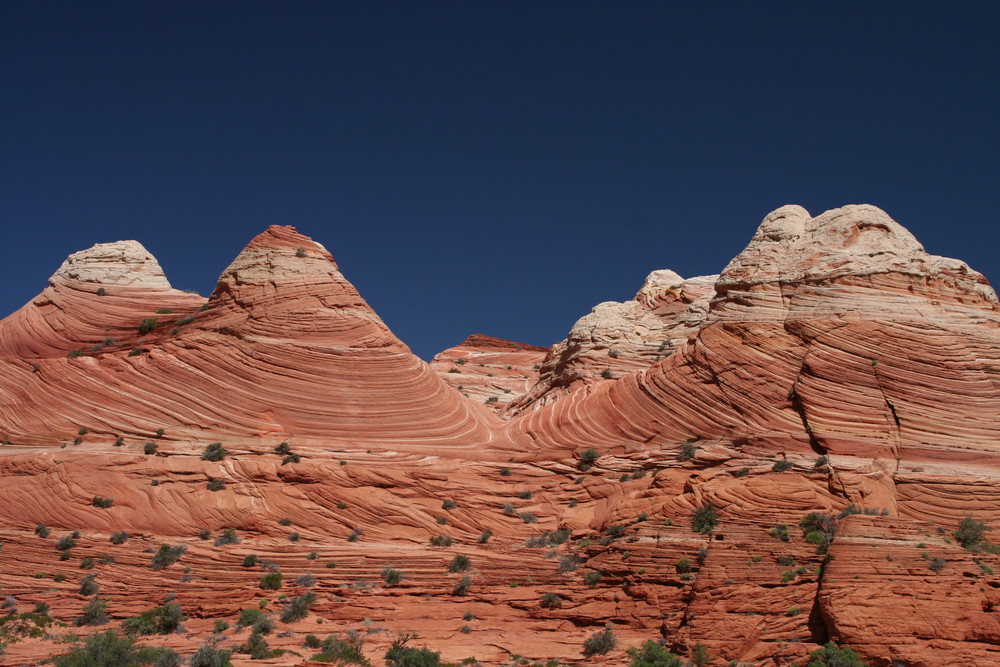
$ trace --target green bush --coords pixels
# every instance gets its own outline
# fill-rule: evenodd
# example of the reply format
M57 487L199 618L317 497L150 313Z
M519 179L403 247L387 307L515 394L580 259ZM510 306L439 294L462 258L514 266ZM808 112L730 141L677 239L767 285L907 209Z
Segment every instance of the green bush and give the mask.
M158 322L156 318L143 318L140 323L138 327L138 334L143 335L149 333L155 330L158 326Z
M629 660L628 667L684 667L684 661L679 657L668 651L661 645L655 641L646 641L639 647L632 647L627 650Z
M113 500L99 496L94 496L92 500L92 506L100 508L110 508L113 504Z
M959 524L958 529L952 533L956 540L963 548L972 550L979 546L984 540L987 527L985 523L975 521L970 514L966 514Z
M396 639L384 656L387 667L440 667L440 652L434 652L427 648L409 648L404 645L414 636L405 634Z
M248 554L244 556L242 563L242 567L254 567L257 563L257 556L254 554Z
M472 580L470 576L464 576L454 585L452 592L452 596L463 596L467 595L471 588Z
M548 592L541 595L540 605L542 608L549 609L559 609L562 605L562 598L557 594L552 592Z
M306 593L302 595L293 598L284 606L280 620L284 623L289 623L301 620L307 616L310 609L316 599L315 593Z
M786 542L790 541L790 533L787 524L776 524L769 532L770 536L778 538Z
M442 504L442 508L446 510L450 510L454 509L457 505L454 500L446 499Z
M182 545L171 546L163 544L159 548L152 560L151 566L153 570L159 570L169 566L177 562L186 551L186 547Z
M471 568L471 561L468 556L459 554L455 556L450 563L448 567L448 572L453 573L462 572Z
M67 653L50 659L56 667L137 667L141 665L179 665L180 663L171 649L137 646L131 637L121 637L113 630L109 630L88 635L82 645L78 644ZM227 667L223 664L201 667Z
M693 520L692 527L694 531L702 533L709 533L715 528L719 520L718 514L713 504L709 503L695 509L692 515Z
M599 451L593 448L583 449L579 454L579 459L578 468L582 471L586 471L590 469L600 456Z
M774 462L772 470L776 472L783 472L788 470L793 467L793 463L786 459L782 459Z
M207 446L203 452L202 459L208 461L216 462L224 460L228 454L228 451L223 447L221 442L215 442Z
M851 649L846 648L840 649L834 642L829 642L823 646L824 647L809 654L809 661L806 667L863 667L867 664L862 662L859 655Z
M122 544L129 539L130 535L128 531L118 531L111 534L109 539L112 544L118 545Z
M96 574L91 574L82 578L79 586L78 593L83 596L91 596L97 593L99 587L95 582Z
M106 623L110 620L106 610L106 603L95 594L91 599L84 607L81 616L74 620L77 626L89 626L102 625Z
M195 654L190 658L190 667L232 667L231 658L231 652L217 648L214 642L210 640L201 646Z
M183 619L182 609L176 602L169 602L161 606L143 612L139 615L124 619L122 626L124 631L130 635L142 635L169 634L175 632Z
M430 537L430 545L438 547L448 547L452 545L454 541L450 537L443 535L439 535Z
M279 569L275 569L263 576L260 582L260 588L264 590L278 590L282 587L283 581L283 576Z
M49 528L43 524L38 524L35 528L35 534L42 538L46 538L49 536L50 532Z
M387 567L382 570L381 575L385 585L390 586L398 585L403 580L403 574L401 571L388 567Z
M237 628L249 627L255 625L261 620L265 618L264 612L256 608L250 608L248 609L241 609L239 615L237 623Z
M685 461L691 460L696 456L697 448L691 441L686 441L681 444L679 452L677 456L678 460Z
M605 654L614 649L617 645L617 640L610 625L595 633L584 642L583 647L583 654L588 657Z
M224 480L216 478L211 478L207 484L207 489L214 492L222 490L226 488L226 484Z
M311 634L306 638L308 647L319 649L320 653L312 657L312 661L334 663L338 665L360 665L364 667L370 667L370 663L363 655L361 651L361 642L360 635L350 635L348 640L338 638L330 636L321 641ZM309 642L310 636L315 641Z
M220 535L216 537L214 544L217 546L223 546L239 544L241 540L234 529L230 528L225 528Z
M680 558L675 567L676 571L681 574L685 573L690 572L691 568L691 560L687 558Z

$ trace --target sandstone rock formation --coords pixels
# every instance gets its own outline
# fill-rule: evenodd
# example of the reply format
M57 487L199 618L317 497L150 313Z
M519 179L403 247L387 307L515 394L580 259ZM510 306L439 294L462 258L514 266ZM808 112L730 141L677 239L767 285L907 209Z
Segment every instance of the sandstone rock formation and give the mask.
M417 439L433 450L474 447L489 440L489 411L458 397L390 331L339 272L331 255L320 245L286 227L272 227L254 239L223 273L210 299L171 290L156 263L138 244L123 243L97 247L71 257L40 296L0 324L0 384L19 397L0 406L0 438L22 445L73 443L80 428L88 429L88 440L110 443L120 437L135 447L163 428L172 442L213 441L276 444L286 440L362 449ZM108 263L113 250L121 261Z
M704 645L717 664L798 665L827 640L853 649L872 665L983 665L1000 663L1000 547L993 546L1000 520L1000 308L986 279L961 262L928 255L906 230L872 206L849 206L812 217L798 206L769 214L748 245L714 281L657 272L631 303L600 306L547 356L536 384L529 386L544 350L475 336L425 365L386 329L320 245L288 228L274 226L253 240L224 273L209 300L172 290L148 253L131 241L97 247L71 257L40 296L0 324L0 584L19 614L48 604L46 616L0 619L1 665L33 664L69 648L55 637L91 630L72 625L94 593L82 584L89 574L108 606L111 627L174 596L186 616L183 632L141 640L190 655L210 636L224 649L237 649L251 634L235 622L241 609L264 609L279 627L266 641L287 652L259 662L237 652L234 664L307 665L316 651L302 644L306 635L356 634L375 666L398 633L412 633L452 664L473 656L486 665L510 665L521 657L570 665L627 664L625 649L656 638L680 655ZM584 657L582 643L610 622L619 645L608 654ZM283 604L311 591L316 597L305 619L280 621ZM506 388L517 397L501 417L484 402ZM152 560L162 545L177 547L178 562L153 570ZM958 528L963 519L992 528L972 540ZM275 569L285 576L279 590L261 589L261 578ZM229 454L211 457L207 445L218 440ZM559 359L574 381L558 382Z
M498 411L523 394L537 381L539 368L549 349L495 338L475 333L457 346L448 349L435 356L430 363L431 368L448 384L467 397L492 407Z
M599 304L573 326L567 338L553 346L539 370L540 379L524 396L511 405L512 412L521 412L528 408L537 408L554 401L566 393L646 367L670 355L698 330L706 315L709 299L714 293L713 284L717 276L701 276L685 280L671 270L658 270L649 274L640 290L632 300L624 303L606 302Z

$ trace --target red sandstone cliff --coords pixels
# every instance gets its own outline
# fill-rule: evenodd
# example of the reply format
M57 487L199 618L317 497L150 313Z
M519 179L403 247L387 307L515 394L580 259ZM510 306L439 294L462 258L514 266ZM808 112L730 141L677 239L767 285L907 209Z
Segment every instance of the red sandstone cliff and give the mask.
M10 635L4 665L31 664L68 648L53 637L71 630L89 596L79 593L82 577L95 574L114 626L174 594L185 615L184 632L143 640L191 654L223 619L219 646L236 649L250 634L234 624L239 609L264 608L278 624L266 641L289 652L262 663L236 653L235 664L308 664L304 636L360 631L364 652L376 665L397 632L412 632L451 663L473 656L488 665L511 664L514 655L578 665L625 664L625 648L656 638L683 655L701 643L719 664L790 665L829 640L856 650L873 665L985 665L1000 662L1000 549L964 550L953 533L964 515L1000 526L1000 306L985 279L961 262L928 255L907 231L873 206L850 206L813 217L797 206L769 214L743 252L713 282L664 280L629 303L596 308L547 358L536 385L531 374L544 352L475 337L424 365L386 329L320 245L287 228L273 227L254 239L225 272L209 300L172 290L153 259L135 242L108 244L71 256L39 296L0 326L0 582L20 613L45 603L59 626L35 637ZM584 658L581 643L609 622L620 644L607 655ZM311 591L317 600L304 620L281 623L282 599ZM150 559L161 544L186 546L178 563L153 571ZM483 403L506 388L520 406L501 419ZM692 531L695 508L714 505L719 523L707 533ZM812 511L827 516L821 546L798 525ZM274 566L286 576L281 591L264 591L257 582ZM220 461L203 460L205 446L220 440L231 453ZM576 380L561 386L545 369L562 363ZM76 545L59 553L55 542L76 529ZM468 570L449 572L455 555L469 556ZM470 376L470 398L454 388L460 375ZM383 579L385 567L403 573L398 584ZM234 529L238 544L226 544L224 529ZM140 335L145 317L158 325Z

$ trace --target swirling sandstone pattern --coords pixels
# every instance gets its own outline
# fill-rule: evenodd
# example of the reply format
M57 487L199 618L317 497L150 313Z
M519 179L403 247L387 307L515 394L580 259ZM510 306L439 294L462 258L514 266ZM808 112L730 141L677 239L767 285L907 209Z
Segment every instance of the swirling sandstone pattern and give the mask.
M185 632L151 640L189 655L212 633L213 623L254 607L280 612L282 595L317 594L311 613L266 638L287 652L266 664L309 665L303 636L360 631L364 652L377 666L396 633L413 632L451 663L473 656L486 665L511 664L514 655L578 665L623 664L625 648L656 638L682 654L701 642L717 660L764 666L797 662L828 639L853 648L874 665L985 665L1000 662L1000 554L963 550L952 533L965 515L1000 526L1000 306L986 280L961 262L928 255L909 233L874 206L849 206L814 217L790 205L768 215L749 244L716 278L683 280L671 272L655 272L633 302L600 305L549 351L476 335L425 364L396 339L343 276L324 247L286 227L272 227L252 241L223 274L210 299L172 290L154 259L135 241L101 245L69 257L41 295L0 324L0 582L20 613L46 603L57 621L71 625L34 638L11 635L3 665L33 664L66 648L51 637L70 630L88 597L79 592L82 576L94 573L115 624L174 595L186 615ZM609 622L620 644L607 655L585 659L581 642ZM150 555L163 543L187 547L178 563L154 572ZM719 524L707 534L692 530L692 511L708 504L718 510ZM261 591L258 582L270 567L285 573L281 591ZM224 648L238 648L250 633L232 626L217 635ZM828 516L825 536L798 527L810 511ZM222 461L202 460L205 445L217 440L230 451ZM61 556L55 541L76 529L77 544ZM468 571L449 572L454 556L469 556ZM380 576L387 566L403 573L395 586ZM128 530L128 540L112 545L111 533ZM95 495L114 500L111 508L95 506ZM233 528L238 544L216 539ZM237 653L235 664L263 664Z

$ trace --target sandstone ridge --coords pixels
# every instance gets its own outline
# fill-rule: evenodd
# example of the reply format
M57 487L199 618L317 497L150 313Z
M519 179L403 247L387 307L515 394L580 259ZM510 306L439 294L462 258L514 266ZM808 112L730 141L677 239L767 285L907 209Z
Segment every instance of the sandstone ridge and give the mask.
M670 270L653 271L632 300L599 304L550 349L475 334L426 363L416 358L366 303L323 246L289 227L269 227L239 252L208 298L173 290L154 259L136 241L103 244L69 257L41 294L0 324L0 583L18 613L47 605L53 624L40 633L0 618L1 665L34 664L70 648L56 637L112 627L171 598L182 608L184 631L140 641L172 647L187 659L207 640L234 652L234 665L317 665L306 635L349 639L377 667L394 639L409 632L452 664L629 664L625 650L653 640L686 657L701 645L717 664L768 666L799 663L828 640L855 650L873 667L1000 664L1000 457L1000 305L986 279L961 261L929 255L911 234L878 208L860 204L813 216L797 205L767 215L748 244L718 275L685 279ZM239 613L253 608L270 617L278 631L258 637L283 653L253 661ZM73 625L96 592L83 579L91 574L111 619L95 628ZM610 623L618 642L608 653L584 656L583 642ZM304 618L283 618L288 603L314 594ZM179 561L153 569L153 556L171 546ZM263 576L283 573L279 590L261 588Z

